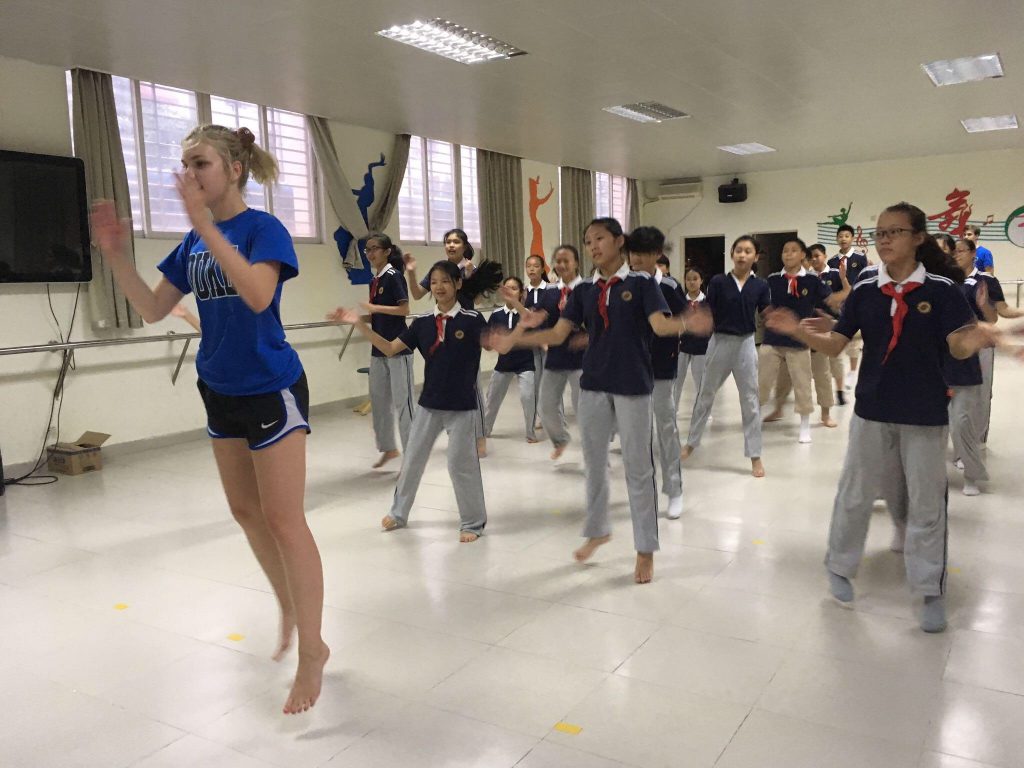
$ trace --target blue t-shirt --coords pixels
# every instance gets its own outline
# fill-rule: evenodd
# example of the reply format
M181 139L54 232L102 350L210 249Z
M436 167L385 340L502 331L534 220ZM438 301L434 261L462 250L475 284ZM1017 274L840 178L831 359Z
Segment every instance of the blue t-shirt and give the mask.
M654 379L662 380L675 379L678 372L679 338L675 336L669 337L662 337L652 334L651 349L652 366ZM683 293L678 283L671 276L662 276L659 285L671 314L676 315L682 313L688 306Z
M257 315L245 304L201 238L193 231L157 266L167 280L183 293L195 293L202 332L196 363L199 376L214 392L234 396L263 394L288 388L299 378L303 369L297 354L286 341L279 308L283 282L298 274L298 262L289 233L277 218L262 211L248 209L216 225L224 237L251 263L277 262L281 265L278 284L269 307Z
M702 336L698 336L688 333L684 333L679 340L679 351L681 354L698 355L706 355L709 341L709 337ZM684 298L691 309L696 309L702 304L706 302L706 295L701 291L696 299L691 299L684 293Z
M408 302L408 289L403 273L388 264L369 286L369 302L373 304L395 307ZM407 326L405 317L378 313L372 313L370 317L370 327L377 333L389 341L399 337ZM384 357L383 353L375 347L371 347L371 355L375 357ZM412 350L405 350L399 355L410 355Z
M434 313L416 317L399 338L410 349L418 349L425 361L424 385L418 403L422 406L436 410L459 411L477 410L478 406L476 387L481 355L481 333L488 325L482 314L474 310L463 309L457 305L455 315L446 320L442 342L431 352L438 335Z
M985 247L979 245L976 249L975 266L977 269L983 271L990 268L994 268L994 264L992 252Z
M789 282L784 272L774 273L767 278L770 294L771 306L776 307L783 307L792 311L802 319L815 316L818 308L828 308L824 301L833 293L828 285L817 276L807 271L797 277L797 296L789 294ZM804 349L805 345L788 336L776 333L766 328L763 339L764 345Z
M715 333L742 336L755 333L755 313L764 310L770 303L770 292L766 281L750 273L740 292L732 273L714 275L709 284L707 294L707 304L712 313Z
M519 373L535 370L534 354L532 349L524 348L514 348L509 353L499 355L494 370L498 372ZM491 314L488 323L489 328L511 332L519 324L520 316L518 312L509 310L505 307L494 310Z
M611 287L607 309L610 325L606 330L597 305L600 292L596 276L586 280L571 293L561 316L576 326L584 328L589 333L589 343L584 354L581 389L625 395L650 394L653 388L653 373L650 354L650 340L653 335L648 318L653 313L671 314L662 293L652 276L623 269L617 274L622 280Z
M544 366L545 370L568 370L573 371L582 369L583 365L584 349L571 349L572 335L562 345L549 347L545 357ZM562 309L560 305L562 298L562 289L556 286L551 289L539 293L537 308L543 310L548 314L544 326L546 328L553 327L561 317ZM574 289L569 287L566 296L566 303Z
M866 256L858 252L852 250L846 255L847 277L848 283L852 286L857 282L862 270L868 267L868 261ZM827 260L827 266L838 271L842 257L838 254Z
M930 426L946 425L948 421L948 402L944 366L948 351L947 338L949 334L974 322L974 316L959 287L946 278L921 271L924 276L922 285L906 295L907 310L901 335L887 362L883 363L892 334L891 310L894 299L882 293L879 284L880 270L875 270L857 283L846 301L834 331L850 339L859 331L863 334L864 345L856 390L855 412L862 418L878 422Z

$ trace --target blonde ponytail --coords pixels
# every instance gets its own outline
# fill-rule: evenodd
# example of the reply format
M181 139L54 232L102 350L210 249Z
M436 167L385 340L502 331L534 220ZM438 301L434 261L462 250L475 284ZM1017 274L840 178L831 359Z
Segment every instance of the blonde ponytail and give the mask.
M278 176L278 164L271 154L256 144L254 134L247 128L243 127L235 130L219 125L208 124L195 127L182 142L183 149L189 149L200 143L205 143L212 147L223 160L227 169L235 162L240 162L242 170L238 183L239 189L244 189L250 174L257 183L264 184L274 183Z

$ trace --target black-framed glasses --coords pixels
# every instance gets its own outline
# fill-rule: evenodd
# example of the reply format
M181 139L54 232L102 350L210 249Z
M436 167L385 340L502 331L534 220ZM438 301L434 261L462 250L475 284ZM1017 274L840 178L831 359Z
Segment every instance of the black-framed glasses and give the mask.
M368 252L380 250L384 250L384 248L378 245L368 245L364 247L364 252Z
M895 227L893 228L875 230L871 236L874 241L877 242L884 239L893 239L905 232L912 233L914 230L910 228Z

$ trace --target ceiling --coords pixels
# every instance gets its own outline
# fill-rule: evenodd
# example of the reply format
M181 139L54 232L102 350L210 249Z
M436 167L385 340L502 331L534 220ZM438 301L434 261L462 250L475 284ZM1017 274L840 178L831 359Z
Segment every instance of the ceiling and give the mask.
M1024 4L1018 0L789 0L785 3L739 0L265 0L0 0L0 55L63 67L79 66L281 107L391 132L408 132L490 149L554 164L577 166L647 179L714 175L1024 146L1024 130L968 135L958 121L964 117L1014 113L1024 121ZM515 44L530 55L470 67L374 35L387 26L437 15ZM992 52L1001 53L1006 78L936 89L919 68L922 62ZM604 106L655 100L692 114L691 119L641 125L601 111ZM717 145L756 141L777 148L774 154L742 158L723 153Z

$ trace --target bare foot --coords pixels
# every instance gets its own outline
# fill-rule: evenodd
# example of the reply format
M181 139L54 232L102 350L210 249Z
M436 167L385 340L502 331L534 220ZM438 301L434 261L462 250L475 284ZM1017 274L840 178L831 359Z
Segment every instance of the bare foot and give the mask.
M685 461L691 456L695 449L694 446L685 445L682 450L680 456L681 461Z
M375 469L381 467L389 461L397 457L401 454L396 448L382 453L378 459L371 467Z
M562 444L560 445L556 445L550 456L551 460L555 460L559 459L564 452L568 444Z
M764 423L779 421L783 416L783 411L780 409L776 409L763 419Z
M471 543L476 541L479 537L479 535L473 532L469 531L461 531L459 539L460 543Z
M321 641L321 647L318 652L311 654L304 654L300 652L298 666L293 686L283 708L283 714L297 714L307 711L314 706L320 694L324 667L330 655L330 648Z
M653 579L654 558L653 553L643 553L637 552L635 571L635 582L639 584L648 583Z
M381 524L383 531L392 531L397 529L401 526L400 522L389 515L387 515L382 519Z
M752 469L752 476L756 478L761 478L765 476L765 469L762 461L759 457L751 459Z
M576 560L581 563L587 561L599 547L610 541L611 536L607 535L602 537L588 538L586 542L581 547L574 551L573 555Z
M482 458L487 456L486 438L478 438L477 443L478 457Z
M540 441L536 438L527 437L525 441L529 444L535 444L539 442Z
M280 622L280 631L279 644L271 659L277 663L284 657L291 646L295 628L295 620L293 615L288 615L282 614Z
M821 424L826 427L833 428L838 426L837 422L828 415L823 414L821 418Z

